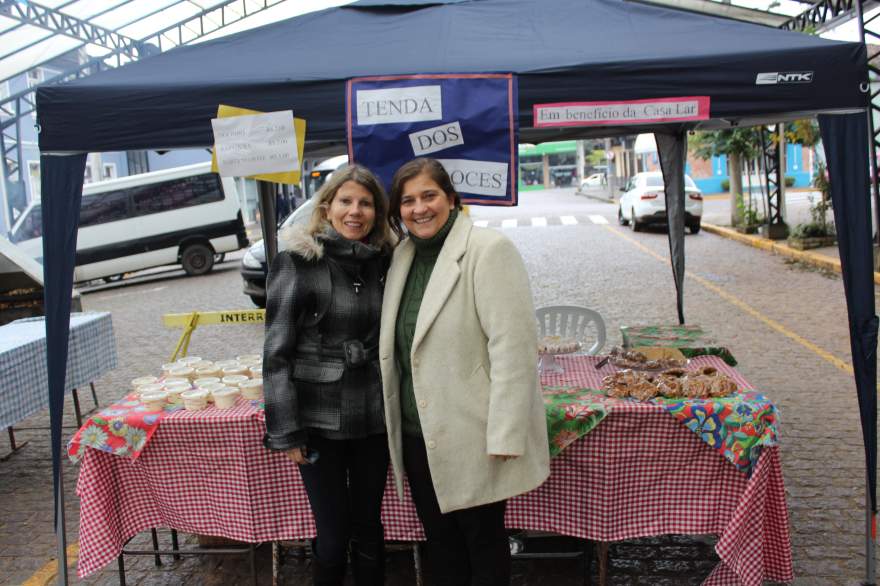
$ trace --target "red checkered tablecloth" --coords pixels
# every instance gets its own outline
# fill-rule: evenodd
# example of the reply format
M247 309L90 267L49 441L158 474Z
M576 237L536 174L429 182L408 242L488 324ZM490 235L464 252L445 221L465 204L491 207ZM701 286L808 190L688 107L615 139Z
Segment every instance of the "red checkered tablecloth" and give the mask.
M793 579L788 521L778 447L765 449L749 478L655 404L613 400L610 414L593 430L551 461L551 478L538 489L509 501L506 520L508 527L556 532L582 538L611 541L664 534L718 534L716 549L721 562L704 585L760 585L765 579L786 582ZM185 532L221 536L247 542L314 537L314 526L304 488L295 465L282 454L265 450L261 444L264 427L262 410L243 400L233 410L178 411L166 417L137 461L89 449L84 456L76 490L81 500L78 576L86 577L113 560L130 537L152 527L172 527ZM387 540L424 539L412 502L396 498L389 478L382 510ZM542 378L546 385L572 385L596 388L613 367L596 370L593 357L558 357L566 372ZM733 378L744 388L752 388L739 374L715 356L692 359L693 366L713 365Z

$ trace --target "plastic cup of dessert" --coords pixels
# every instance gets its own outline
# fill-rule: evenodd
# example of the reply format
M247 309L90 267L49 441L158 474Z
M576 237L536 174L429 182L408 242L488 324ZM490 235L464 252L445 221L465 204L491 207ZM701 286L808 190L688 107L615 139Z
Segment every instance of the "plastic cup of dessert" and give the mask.
M192 389L181 393L181 397L184 407L187 411L196 411L204 409L207 405L208 392L202 389Z
M163 391L158 391L152 392L143 392L140 397L141 402L147 407L147 409L152 411L157 410L162 410L167 400L167 393Z
M252 378L262 378L262 365L260 364L261 365L252 366L248 371L250 374Z
M142 385L138 387L137 392L138 396L141 397L145 394L149 393L153 393L162 392L164 389L164 383L156 383L150 384Z
M143 376L134 379L130 382L133 390L137 391L140 386L148 384L154 384L158 382L158 378L154 376Z
M181 367L181 363L166 363L161 365L162 374L165 376L169 375L170 370Z
M195 363L202 361L202 358L197 356L186 356L178 359L177 362L185 365L190 366Z
M243 366L239 364L240 365L234 366L229 366L222 369L223 376L236 375L244 375L247 371L247 367Z
M210 361L203 360L189 365L197 371L201 369L210 368L214 368L214 363Z
M236 360L226 359L228 360L215 361L214 366L222 370L222 368L233 366L238 366L239 362Z
M181 383L190 384L190 380L186 377L165 377L160 383L165 385L170 384Z
M221 373L221 369L213 365L208 367L198 368L195 371L195 375L197 378L210 377L219 377Z
M196 379L193 383L196 387L201 387L206 384L213 383L220 383L221 381L220 377L214 376L208 376L202 377Z
M170 370L168 373L169 376L177 378L177 377L184 378L191 380L195 377L193 377L195 371L192 367L184 366L179 366Z
M189 385L174 384L172 385L166 385L165 390L167 397L168 403L176 404L180 404L182 402L181 395L182 393L192 389Z
M235 387L230 387L229 386L213 391L212 394L214 398L215 406L219 409L228 409L234 406L240 393L239 389Z
M198 386L198 389L204 390L208 393L207 400L209 403L213 402L213 391L218 390L227 386L220 382L213 382L211 383L204 383Z
M259 400L263 398L263 383L262 379L253 379L244 381L239 384L239 388L243 397L249 400Z
M221 381L224 385L232 387L237 387L243 382L244 382L250 379L247 376L242 374L229 374L231 375L224 376Z

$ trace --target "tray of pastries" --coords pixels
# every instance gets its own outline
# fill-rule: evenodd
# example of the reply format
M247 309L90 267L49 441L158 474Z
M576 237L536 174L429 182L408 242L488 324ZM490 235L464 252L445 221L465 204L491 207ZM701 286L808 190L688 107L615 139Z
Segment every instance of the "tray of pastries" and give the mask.
M670 368L655 374L632 370L622 370L603 378L603 390L608 396L616 398L632 398L643 401L657 397L702 399L726 397L738 391L738 386L731 378L709 366L696 370L687 370L683 368Z
M672 348L660 348L650 347L627 349L620 347L613 347L609 354L610 361L616 368L649 371L660 371L672 368L681 368L686 366L688 362L678 349Z

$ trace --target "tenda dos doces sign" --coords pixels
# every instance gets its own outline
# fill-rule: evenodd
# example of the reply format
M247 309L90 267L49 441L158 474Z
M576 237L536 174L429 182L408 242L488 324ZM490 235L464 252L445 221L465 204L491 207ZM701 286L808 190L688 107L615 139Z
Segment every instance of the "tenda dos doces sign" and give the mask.
M346 95L349 160L368 167L378 175L389 190L394 172L403 164L416 157L435 157L444 165L463 201L470 204L491 205L517 205L517 158L518 124L514 109L516 102L516 78L511 74L445 74L353 78L348 82Z

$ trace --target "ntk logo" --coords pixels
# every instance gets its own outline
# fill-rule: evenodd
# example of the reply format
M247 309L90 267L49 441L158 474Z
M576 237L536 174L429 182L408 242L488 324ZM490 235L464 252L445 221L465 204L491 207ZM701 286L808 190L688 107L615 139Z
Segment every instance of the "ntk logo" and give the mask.
M769 72L757 74L756 85L798 84L812 83L814 71L799 71L797 72Z

